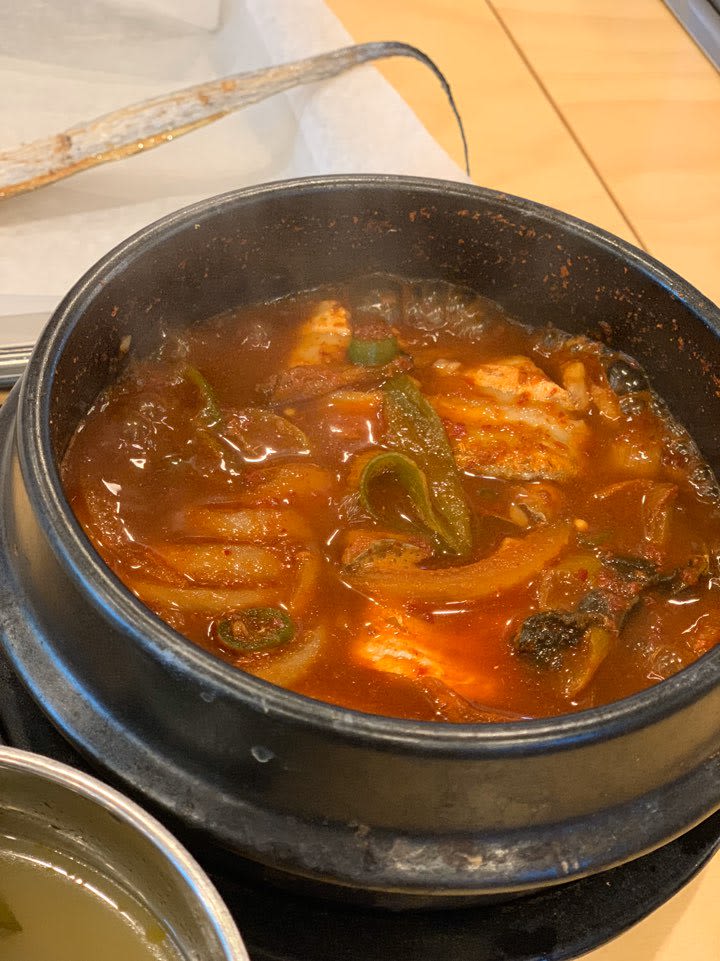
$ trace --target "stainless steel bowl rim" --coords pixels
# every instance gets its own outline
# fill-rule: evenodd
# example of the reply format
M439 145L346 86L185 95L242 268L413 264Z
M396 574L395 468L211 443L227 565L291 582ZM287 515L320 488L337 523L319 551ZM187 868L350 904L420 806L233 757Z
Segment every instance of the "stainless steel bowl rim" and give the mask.
M121 793L93 777L70 766L35 753L11 747L0 745L0 769L13 770L56 783L102 807L146 839L174 868L185 881L210 921L223 949L226 961L250 961L232 916L211 881L197 862L170 832L145 810Z

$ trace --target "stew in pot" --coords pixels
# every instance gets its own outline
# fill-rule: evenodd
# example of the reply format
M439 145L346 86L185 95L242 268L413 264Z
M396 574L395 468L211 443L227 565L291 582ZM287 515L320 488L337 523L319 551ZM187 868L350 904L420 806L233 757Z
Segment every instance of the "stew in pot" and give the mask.
M165 340L153 357L130 358L121 377L98 398L81 423L61 465L66 494L89 539L113 571L145 604L186 637L246 672L321 700L373 713L417 719L476 722L555 715L612 701L657 683L695 660L720 641L720 514L717 482L684 429L674 421L637 363L591 340L518 324L487 300L459 287L377 276L227 313Z

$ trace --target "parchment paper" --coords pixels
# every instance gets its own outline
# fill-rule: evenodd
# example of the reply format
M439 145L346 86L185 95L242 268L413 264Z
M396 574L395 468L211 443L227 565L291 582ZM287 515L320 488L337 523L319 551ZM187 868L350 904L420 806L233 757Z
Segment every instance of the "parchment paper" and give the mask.
M428 134L403 101L372 66L364 66L328 82L288 93L233 115L149 153L100 167L43 189L0 202L0 344L11 314L51 311L63 294L100 256L137 229L182 206L217 193L255 183L325 172L388 172L465 179L464 174ZM31 3L0 5L0 149L60 131L71 125L138 100L231 73L274 64L347 45L353 41L322 0L37 0Z

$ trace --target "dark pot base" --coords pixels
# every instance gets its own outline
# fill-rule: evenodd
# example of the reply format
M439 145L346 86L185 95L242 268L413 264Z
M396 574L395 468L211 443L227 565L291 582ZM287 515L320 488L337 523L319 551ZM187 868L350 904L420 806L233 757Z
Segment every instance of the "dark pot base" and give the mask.
M416 911L396 913L333 903L288 892L257 881L236 878L208 852L207 845L193 845L192 838L183 838L214 880L238 924L253 961L386 961L390 957L397 961L548 961L574 958L614 938L659 907L688 882L720 848L720 812L668 845L618 868L525 897L447 911ZM4 656L0 655L0 735L10 745L45 754L84 769L88 765L48 722L16 678Z
M607 872L531 895L492 905L444 911L369 911L285 894L269 888L243 885L215 875L214 879L239 926L253 961L414 961L558 961L575 958L612 939L647 916L685 885L720 847L720 815L716 814L681 838L640 859Z

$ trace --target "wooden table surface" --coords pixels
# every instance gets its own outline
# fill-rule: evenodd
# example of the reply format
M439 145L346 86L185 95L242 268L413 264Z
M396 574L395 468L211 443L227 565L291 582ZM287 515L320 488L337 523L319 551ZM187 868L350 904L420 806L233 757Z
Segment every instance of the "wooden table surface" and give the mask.
M720 304L720 75L659 0L361 0L325 0L357 41L394 39L416 44L433 57L449 78L466 125L475 182L543 202L597 224L639 245L689 280L714 301ZM613 942L585 956L584 961L715 961L720 958L720 855L698 877L658 911ZM381 69L433 135L460 164L463 158L455 123L433 78L417 64L395 60Z
M466 125L475 182L546 203L591 221L641 246L686 278L717 303L720 299L720 75L659 0L361 0L326 0L356 40L400 39L417 45L432 56L448 76ZM381 68L437 140L460 164L461 150L455 122L434 79L416 63L397 60Z

